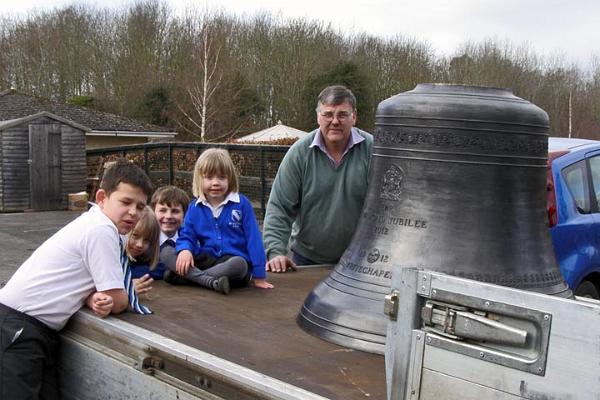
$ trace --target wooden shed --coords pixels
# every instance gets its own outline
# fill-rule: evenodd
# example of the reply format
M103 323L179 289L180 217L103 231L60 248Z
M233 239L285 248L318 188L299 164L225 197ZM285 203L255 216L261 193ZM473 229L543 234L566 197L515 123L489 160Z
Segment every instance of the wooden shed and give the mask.
M178 134L168 128L147 123L123 116L109 113L21 93L12 88L4 91L0 91L0 121L6 121L34 115L44 111L48 112L86 128L86 149L101 147L116 146L154 141L171 140Z
M11 120L0 121L0 212L32 210L49 210L66 209L68 204L68 194L84 191L86 187L86 161L85 157L86 133L89 128L49 112L45 111Z

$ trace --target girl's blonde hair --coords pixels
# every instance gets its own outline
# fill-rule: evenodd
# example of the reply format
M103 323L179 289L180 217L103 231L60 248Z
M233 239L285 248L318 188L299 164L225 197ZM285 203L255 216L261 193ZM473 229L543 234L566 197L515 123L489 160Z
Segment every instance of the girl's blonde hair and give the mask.
M158 265L160 251L159 247L160 233L160 227L153 211L149 206L146 206L144 214L142 215L140 219L131 231L130 235L138 235L149 241L149 246L147 251L136 259L130 253L128 245L126 249L126 252L130 260L138 262L147 262L152 270Z
M202 186L202 179L204 175L222 175L226 177L228 181L228 192L239 192L239 186L237 172L228 151L224 149L215 148L211 148L206 150L201 154L196 163L194 169L192 191L194 196L202 201L206 201Z

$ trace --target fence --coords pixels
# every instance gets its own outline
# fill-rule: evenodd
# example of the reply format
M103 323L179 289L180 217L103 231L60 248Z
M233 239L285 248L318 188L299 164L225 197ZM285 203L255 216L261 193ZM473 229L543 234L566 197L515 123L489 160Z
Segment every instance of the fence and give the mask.
M174 185L181 188L191 195L194 164L203 150L213 147L223 148L228 150L239 173L240 191L249 198L253 205L258 220L262 221L274 177L283 157L290 146L231 144L214 144L198 143L170 142L168 143L152 143L87 150L87 160L88 192L91 199L97 187L104 163L122 157L127 158L146 171L155 187L166 185Z

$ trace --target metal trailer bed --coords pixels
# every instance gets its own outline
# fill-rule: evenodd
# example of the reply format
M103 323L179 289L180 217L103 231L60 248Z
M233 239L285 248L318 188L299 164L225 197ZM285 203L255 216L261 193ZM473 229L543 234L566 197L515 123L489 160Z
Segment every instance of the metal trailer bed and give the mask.
M385 399L385 357L340 347L307 334L296 325L295 318L306 296L315 284L329 273L329 268L305 268L297 272L268 276L275 287L274 291L246 288L234 290L227 296L194 286L173 286L157 281L150 297L143 302L156 313L149 316L128 313L102 320L85 310L79 312L63 333L62 383L67 399L148 398L153 392L157 399L175 398L239 399L256 398L299 399L319 398L342 399Z

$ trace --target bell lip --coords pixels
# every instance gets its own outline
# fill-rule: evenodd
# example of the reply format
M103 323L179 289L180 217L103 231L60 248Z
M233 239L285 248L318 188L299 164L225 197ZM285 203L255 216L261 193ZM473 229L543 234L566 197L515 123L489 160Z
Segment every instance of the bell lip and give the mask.
M387 322L384 318L383 311L380 315L373 310L379 309L383 310L384 295L376 299L369 299L369 304L376 303L373 307L363 304L363 311L369 311L361 317L370 319L374 325L370 327L358 326L353 323L354 318L362 318L358 316L353 317L344 311L345 318L339 318L338 313L342 311L336 307L337 302L344 303L352 293L345 292L329 285L326 278L317 284L307 296L299 310L296 319L297 325L308 333L323 340L331 342L346 348L350 348L371 353L383 354L385 350L385 343L387 331ZM378 322L385 322L381 327Z
M547 295L564 298L571 299L575 298L573 291L567 286L565 282L561 282L552 286L548 286L539 288L518 288L521 290L530 291Z
M345 335L332 329L339 325L333 324L329 324L326 326L318 325L304 316L301 310L298 314L296 320L297 325L303 330L310 335L337 345L342 347L375 354L384 355L386 346L385 341L385 336L382 336L384 343L378 343L371 341L361 339L347 335ZM351 330L348 326L343 328Z

